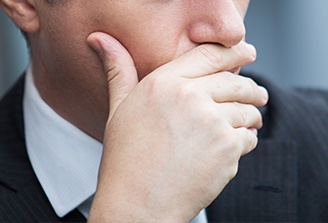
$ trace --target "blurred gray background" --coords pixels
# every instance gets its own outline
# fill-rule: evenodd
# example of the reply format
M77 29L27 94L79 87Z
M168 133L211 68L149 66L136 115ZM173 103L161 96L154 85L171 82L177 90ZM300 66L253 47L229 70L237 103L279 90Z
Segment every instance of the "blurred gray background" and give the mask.
M328 88L328 75L326 68L328 61L328 0L251 0L250 7L246 18L247 40L256 46L258 53L258 58L256 62L244 69L255 72L268 77L284 85L291 86L302 86ZM19 31L15 27L0 9L0 97L26 68L28 61L28 51Z

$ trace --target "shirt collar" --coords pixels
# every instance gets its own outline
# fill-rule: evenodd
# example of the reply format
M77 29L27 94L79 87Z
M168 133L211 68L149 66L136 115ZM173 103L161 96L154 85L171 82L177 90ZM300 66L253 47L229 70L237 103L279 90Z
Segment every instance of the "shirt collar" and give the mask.
M76 208L87 218L96 188L98 172L102 151L102 144L89 136L71 124L60 116L42 100L34 84L31 66L29 66L26 76L24 98L24 113L25 131L27 150L31 163L39 181L57 215L61 218ZM202 210L199 215L194 218L191 223L207 222L205 210Z
M98 172L102 150L102 144L89 136L65 120L44 102L38 92L34 84L31 65L27 72L26 78L24 100L24 116L26 140L27 149L30 160L37 177L51 204L58 216L62 217L80 205L91 196L93 195L96 189Z

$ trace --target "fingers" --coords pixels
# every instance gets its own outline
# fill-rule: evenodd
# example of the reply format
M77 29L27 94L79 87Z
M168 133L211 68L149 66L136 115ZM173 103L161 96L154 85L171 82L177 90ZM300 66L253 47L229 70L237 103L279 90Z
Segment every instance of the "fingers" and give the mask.
M183 77L191 78L195 78L204 76L209 75L221 71L230 71L238 69L240 67L247 65L251 63L255 60L256 56L256 50L252 45L242 42L237 45L230 48L226 48L218 44L204 44L197 47L176 59L158 69L162 71L167 74L172 74L177 75Z
M228 123L227 131L229 129L232 131L231 136L234 136L227 141L231 144L237 143L236 147L240 148L240 153L237 155L241 156L246 154L253 150L256 146L258 141L257 134L257 129L260 129L262 126L262 117L260 112L255 106L233 102L234 103L223 103L217 104L218 112L221 114L226 116L224 118Z
M223 103L217 104L218 112L222 114L227 114L225 118L226 118L227 122L234 128L244 128L242 127L249 129L260 129L262 126L262 118L261 114L258 109L254 106L246 104L242 104L234 102L230 103Z
M99 33L92 33L87 39L88 44L95 50L99 56L102 62L104 71L105 72L108 84L110 105L110 113L109 117L111 118L117 108L130 92L134 89L138 82L137 72L133 62L132 58L126 49L115 39L107 34L98 32Z
M240 148L242 149L241 152L241 156L249 153L250 152L257 146L258 140L257 136L252 129L242 128L238 128L234 130L236 134L242 144Z
M227 102L237 102L245 104L251 104L257 106L263 106L267 103L268 99L268 93L266 89L262 87L257 85L252 79L233 74L229 72L223 72L208 76L200 78L199 82L203 87L205 92L212 97L213 100L218 103Z

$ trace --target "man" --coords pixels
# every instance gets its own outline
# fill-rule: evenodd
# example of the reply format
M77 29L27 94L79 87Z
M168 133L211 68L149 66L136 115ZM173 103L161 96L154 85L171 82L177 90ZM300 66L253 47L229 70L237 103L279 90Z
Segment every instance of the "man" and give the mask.
M187 222L193 219L198 222L227 221L322 221L327 219L327 177L318 172L327 168L327 139L322 134L326 131L327 94L323 92L289 92L259 79L269 89L271 101L262 111L265 128L259 132L260 141L257 149L240 160L241 156L253 150L257 143L257 131L262 125L261 114L256 107L265 105L268 98L266 90L250 79L238 75L239 68L254 61L256 54L254 48L243 41L245 33L243 20L248 4L247 0L168 1L152 0L111 1L97 0L84 1L56 0L1 0L1 7L18 27L26 33L31 55L31 64L26 74L1 103L1 188L0 221L79 221L102 222ZM102 162L98 173L100 158Z

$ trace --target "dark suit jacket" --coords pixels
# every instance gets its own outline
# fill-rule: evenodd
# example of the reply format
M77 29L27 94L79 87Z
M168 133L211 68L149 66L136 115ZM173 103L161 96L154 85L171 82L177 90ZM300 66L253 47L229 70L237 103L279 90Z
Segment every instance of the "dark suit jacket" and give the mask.
M328 92L307 90L286 90L259 78L255 78L258 83L264 86L269 90L270 96L269 104L263 109L264 126L259 133L259 143L256 150L241 158L239 172L214 202L208 207L207 212L209 222L239 222L283 222L302 221L309 222L328 221ZM62 219L56 216L41 187L33 171L27 156L25 145L22 111L23 80L22 78L0 103L0 222L81 222L85 221L82 215L76 210Z

